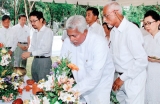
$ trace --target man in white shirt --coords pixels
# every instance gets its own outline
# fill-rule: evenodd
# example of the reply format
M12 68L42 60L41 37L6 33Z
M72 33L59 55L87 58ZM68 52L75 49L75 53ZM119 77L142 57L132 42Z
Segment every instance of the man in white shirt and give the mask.
M110 40L111 42L110 47L113 58L114 63L116 70L117 73L119 73L118 77L114 82L112 87L114 91L118 91L117 92L116 96L120 104L144 104L145 85L146 79L146 67L148 63L147 56L145 51L143 47L143 43L144 43L141 31L140 32L139 28L132 23L127 20L122 14L122 9L120 5L116 2L111 2L104 6L103 10L103 14L104 22L106 22L109 26L113 26L115 27L111 30L110 37L111 35Z
M15 59L14 64L15 67L21 67L19 66L26 68L27 60L28 59L23 60L21 57L21 55L22 53L27 51L30 43L30 32L29 27L25 25L26 23L27 17L24 15L20 15L18 19L19 23L20 24L15 25L13 28L15 32L15 35L17 35L17 39L18 41L17 46L18 46L15 51L14 54Z
M46 75L49 75L52 63L51 59L52 51L53 33L53 32L50 28L46 27L44 23L43 22L43 16L42 12L36 11L34 11L30 13L30 21L32 25L32 26L35 30L32 36L31 42L30 45L28 52L24 52L22 55L22 58L25 59L26 59L31 56L34 56L34 61L33 59L31 71L32 79L33 79L37 82L42 79L45 78L45 79L47 78Z
M17 44L17 40L15 34L14 36L14 31L13 30L10 26L10 17L8 15L4 15L2 18L2 28L0 28L0 43L3 43L6 48L9 49L9 53L12 57L13 59L13 53L15 50L17 45L15 44Z
M91 7L87 9L86 16L86 21L88 25L88 29L92 31L96 34L101 35L104 37L106 36L103 28L98 22L97 24L98 15L99 17L99 12L97 8Z
M80 93L80 97L86 99L83 101L88 103L86 104L110 104L110 94L113 82L113 78L115 69L113 63L109 50L107 46L107 42L105 38L89 30L87 30L87 24L84 17L79 15L76 15L69 18L66 23L67 35L68 33L69 38L66 38L63 44L61 52L61 57L66 57L69 53L69 58L70 58L72 63L73 63L79 67L79 71L72 71L73 74L77 84L75 85L71 91L77 91Z

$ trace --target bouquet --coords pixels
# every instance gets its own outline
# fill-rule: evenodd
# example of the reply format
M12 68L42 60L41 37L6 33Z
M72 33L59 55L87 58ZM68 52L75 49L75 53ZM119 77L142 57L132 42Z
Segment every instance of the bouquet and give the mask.
M38 87L42 89L43 89L43 94L36 96L34 96L34 98L31 102L30 100L30 104L35 104L33 103L40 104L40 103L47 104L78 104L79 98L79 93L77 92L73 92L72 93L71 88L76 84L72 74L72 71L78 71L78 67L70 62L67 58L62 58L62 59L55 62L52 66L53 67L51 71L50 75L46 76L49 78L46 81L43 79L38 82Z
M14 99L16 99L16 97L18 93L18 90L17 92L18 87L20 84L20 80L21 80L18 74L14 73L13 72L13 66L11 62L11 58L9 54L8 53L8 48L7 50L1 42L0 45L0 97L3 101L8 102Z

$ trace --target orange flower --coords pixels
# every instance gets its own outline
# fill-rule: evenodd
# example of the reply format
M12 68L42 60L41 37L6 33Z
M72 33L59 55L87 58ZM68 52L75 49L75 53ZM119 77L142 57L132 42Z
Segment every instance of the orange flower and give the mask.
M4 47L3 43L0 43L0 48Z
M77 66L71 63L67 65L71 70L75 70L78 71L79 69Z

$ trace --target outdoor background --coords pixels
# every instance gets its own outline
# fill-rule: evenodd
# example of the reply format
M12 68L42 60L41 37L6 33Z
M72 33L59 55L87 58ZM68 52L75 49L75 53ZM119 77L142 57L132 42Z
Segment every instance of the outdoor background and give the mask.
M69 17L76 14L85 16L86 10L91 5L74 5L65 3L63 4L58 4L53 1L52 3L37 1L39 2L34 1L22 0L0 0L0 21L4 14L10 15L11 19L11 26L12 26L18 23L18 15L23 14L25 14L27 17L27 25L29 25L29 21L28 16L31 11L35 10L42 11L44 15L44 17L47 23L46 25L52 29L54 33L55 36L54 37L52 49L52 60L54 61L59 56L62 44L61 38L62 32L63 34L63 29L61 26L61 24L65 24L66 21L68 17ZM160 15L160 5L157 4L157 5L146 6L142 4L143 5L137 6L131 6L133 5L123 7L123 13L126 18L132 22L134 22L138 24L140 26L142 26L141 23L143 19L143 17L146 11L150 10L154 10L158 12ZM30 76L31 62L32 64L33 57L32 57L28 59L27 68L28 72L27 73L28 76ZM102 11L103 7L98 6L94 6L99 10L100 13L99 18L101 24L102 22ZM1 28L1 24L0 26Z

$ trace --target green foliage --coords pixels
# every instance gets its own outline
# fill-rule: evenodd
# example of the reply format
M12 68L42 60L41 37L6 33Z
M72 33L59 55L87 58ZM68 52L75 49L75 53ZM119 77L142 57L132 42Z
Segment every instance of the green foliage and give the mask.
M143 19L144 18L144 14L149 10L153 10L160 14L160 5L145 6L143 5L138 6L134 6L130 5L132 6L125 8L127 7L123 7L123 13L124 15L129 21L134 22L140 25L140 23Z
M120 104L116 98L116 95L112 90L110 96L110 102L111 100L112 104Z

